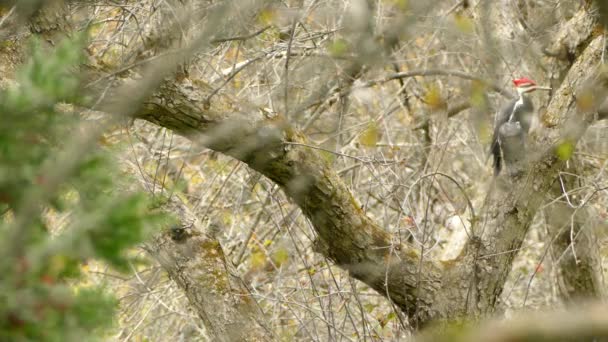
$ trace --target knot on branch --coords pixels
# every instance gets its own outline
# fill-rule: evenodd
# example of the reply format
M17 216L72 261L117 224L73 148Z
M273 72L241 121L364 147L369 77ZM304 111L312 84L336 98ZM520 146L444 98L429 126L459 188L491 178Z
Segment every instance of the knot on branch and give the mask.
M184 227L178 226L174 226L169 229L169 232L172 240L176 242L183 242L187 237L186 229Z
M177 243L182 243L184 242L191 237L195 235L192 226L175 225L171 227L170 227L168 232L171 239L172 240Z

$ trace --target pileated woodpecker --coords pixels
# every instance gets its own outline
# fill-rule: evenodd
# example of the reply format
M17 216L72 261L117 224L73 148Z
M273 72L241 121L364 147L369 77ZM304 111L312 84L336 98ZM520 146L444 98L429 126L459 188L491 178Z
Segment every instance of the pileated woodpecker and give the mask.
M534 112L534 106L528 95L536 90L549 90L552 88L537 86L533 80L524 77L522 78L514 79L513 82L519 96L505 105L497 115L495 121L495 126L492 140L491 151L493 158L494 175L498 175L502 168L505 150L503 138L517 136L522 147L524 138L523 138L528 132L532 123Z

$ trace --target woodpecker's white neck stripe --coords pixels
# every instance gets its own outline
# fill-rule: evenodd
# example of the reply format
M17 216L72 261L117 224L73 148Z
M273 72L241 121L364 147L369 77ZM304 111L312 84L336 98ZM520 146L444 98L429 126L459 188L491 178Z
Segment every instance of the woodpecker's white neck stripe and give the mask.
M508 119L508 122L512 122L514 115L518 109L518 108L524 104L524 93L520 93L520 97L519 98L515 103L512 110L510 115Z

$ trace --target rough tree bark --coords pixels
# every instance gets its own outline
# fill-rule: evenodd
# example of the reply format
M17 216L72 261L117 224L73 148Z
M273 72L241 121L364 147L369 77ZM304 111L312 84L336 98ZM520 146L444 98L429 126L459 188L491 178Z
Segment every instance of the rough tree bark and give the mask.
M208 339L215 341L273 341L273 335L265 325L263 313L249 292L247 287L237 275L230 262L226 260L221 244L213 235L213 229L206 229L199 220L180 199L176 194L167 199L161 208L177 218L178 222L145 246L146 250L156 259L171 278L184 292L192 306L205 325Z
M580 163L574 160L566 171L570 171L558 176L549 192L550 198L557 199L545 210L545 214L551 246L551 256L558 268L558 285L559 293L563 300L570 303L576 303L583 299L598 298L602 297L604 285L601 278L602 269L598 243L596 238L597 234L598 219L595 210L585 203L586 199L568 192L580 186L579 178L575 168Z
M557 177L548 195L548 199L556 201L545 210L546 221L548 232L547 241L552 241L551 256L558 269L558 283L559 293L562 299L567 302L574 302L583 298L601 298L603 285L600 279L601 269L599 250L594 237L596 233L594 230L596 213L579 199L571 199L567 192L580 186L578 177L573 177L572 173L578 174L583 169L578 158L573 158L568 163L563 175ZM595 9L591 6L582 6L578 12L567 22L554 39L552 44L544 51L546 55L543 64L548 72L553 86L561 84L575 60L576 53L587 45L589 41L601 31L597 17L589 13ZM598 112L598 119L602 119L602 108L601 103ZM582 203L580 208L574 207Z
M563 300L571 304L585 298L600 298L603 293L602 272L600 252L596 237L597 213L581 199L571 195L566 192L581 186L579 177L573 177L572 172L581 175L578 171L582 172L583 168L578 158L572 158L568 163L562 174L556 179L549 195L550 199L556 199L554 203L548 207L545 214L549 237L552 242L551 255L558 268L558 285L559 293ZM591 40L601 32L603 23L600 16L589 14L597 9L588 4L581 8L575 16L570 20L552 45L547 51L546 65L553 78L554 82L561 82L574 61L573 56ZM602 103L598 107L597 119L604 119Z
M438 299L442 294L440 290L442 265L429 261L423 261L424 271L418 279L420 261L418 249L411 247L393 245L389 234L365 215L361 207L323 156L314 147L310 147L306 137L292 128L280 117L266 117L261 111L244 113L204 110L205 94L187 82L166 82L155 95L138 112L136 116L170 129L210 148L237 158L278 184L298 205L313 224L319 235L318 250L348 271L354 277L363 281L382 294L388 296L415 320L426 321L435 317L448 317L437 307Z

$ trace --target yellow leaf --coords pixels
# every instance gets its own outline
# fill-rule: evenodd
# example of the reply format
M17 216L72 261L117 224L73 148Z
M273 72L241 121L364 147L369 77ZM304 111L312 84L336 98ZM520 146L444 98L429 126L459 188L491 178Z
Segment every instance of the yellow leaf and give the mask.
M320 151L320 154L327 162L332 163L336 159L336 155L334 153L327 151Z
M367 313L371 313L378 305L372 304L373 303L368 303L363 305L364 308Z
M462 32L465 33L472 33L474 30L474 24L472 20L468 17L460 13L456 13L454 17L454 21L457 29Z
M403 11L404 11L407 9L408 1L406 0L393 0L393 2L397 8Z
M589 91L586 91L581 94L578 95L576 99L576 103L579 110L583 112L587 112L592 111L592 110L594 106L594 98L593 94Z
M237 77L236 76L233 80L233 87L236 89L241 89L242 87L242 81Z
M62 272L65 268L67 264L67 258L66 256L57 254L57 255L52 256L50 260L50 272L48 272L54 275L57 275Z
M479 81L473 81L471 89L470 102L473 107L480 108L487 108L487 100L485 95L486 93L486 86L483 82Z
M266 8L260 12L258 16L258 20L261 24L266 25L271 25L275 19L276 17L276 11L272 8Z
M343 39L337 39L329 46L329 50L330 54L334 57L338 57L342 56L347 53L348 49L348 43Z
M279 248L273 253L272 258L273 262L275 263L277 267L279 267L283 264L288 261L289 257L289 253L286 248L282 247L280 248Z
M382 328L384 328L390 321L395 319L396 317L396 315L393 311L385 316L381 316L377 317L379 323Z
M488 125L479 125L477 128L477 132L480 139L482 143L487 144L491 142L493 131Z
M427 90L424 99L428 106L433 110L438 110L445 109L446 103L443 98L439 87L435 85L431 85Z
M556 154L559 159L563 161L568 160L572 155L574 151L574 144L571 140L567 140L563 142L556 148Z
M250 257L251 268L255 270L257 270L261 269L265 266L266 260L266 256L264 252L260 251L255 251L257 252L252 253Z
M230 226L234 217L234 213L232 211L228 210L223 210L222 213L222 221L226 226Z
M369 147L375 147L379 139L379 130L377 125L376 122L371 122L368 126L359 137L359 142L363 145Z

